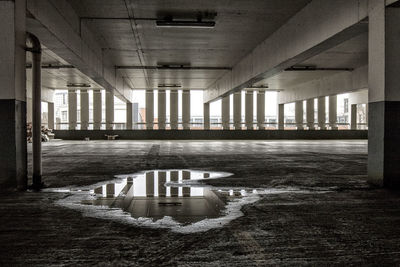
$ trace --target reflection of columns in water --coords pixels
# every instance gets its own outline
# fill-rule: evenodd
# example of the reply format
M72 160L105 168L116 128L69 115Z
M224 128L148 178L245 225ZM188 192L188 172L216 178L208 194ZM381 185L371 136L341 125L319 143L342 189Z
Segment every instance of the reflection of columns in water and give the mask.
M114 197L115 193L115 184L107 184L106 187L106 197L108 198L110 197Z
M170 174L170 181L173 182L178 182L179 178L179 172L177 171L171 171ZM178 197L178 187L170 187L171 195L171 197Z
M147 172L146 175L146 196L149 197L153 197L154 195L154 172Z
M160 172L159 170L158 175L158 196L161 197L166 197L166 189L165 185L166 181L166 172Z
M190 197L190 187L182 187L183 197ZM185 180L190 180L191 173L188 171L183 171L182 174L182 179Z

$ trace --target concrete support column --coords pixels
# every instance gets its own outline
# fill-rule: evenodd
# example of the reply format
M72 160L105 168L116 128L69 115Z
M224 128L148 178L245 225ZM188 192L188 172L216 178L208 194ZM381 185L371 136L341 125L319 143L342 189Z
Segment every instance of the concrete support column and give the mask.
M166 126L166 91L164 90L158 90L158 129L163 130L165 130Z
M126 129L128 130L132 130L133 124L133 104L129 102L127 102L126 105Z
M241 99L241 91L234 93L233 98L233 115L234 129L237 130L241 130L242 128L241 121L242 123L241 104L242 106Z
M147 130L151 130L153 129L154 121L154 94L153 90L146 90L146 119L146 128Z
M177 130L178 128L178 91L176 90L171 90L170 93L170 126L172 130Z
M260 130L264 130L265 128L264 124L265 122L265 91L258 91L257 94L257 121L258 129Z
M226 96L222 98L221 109L222 124L222 128L225 130L229 130L230 128L229 121L230 123L230 97L228 96Z
M337 123L337 95L332 95L334 96L329 96L329 124L331 129L334 130L338 130Z
M351 119L350 120L350 129L353 130L357 130L357 104L352 104L351 106L350 115Z
M303 101L296 101L295 104L295 118L296 126L297 130L302 130L304 129L303 124L303 118L304 114L303 109Z
M112 92L108 92L107 90L106 95L106 128L107 130L111 130L115 127L113 125L114 123L114 93Z
M83 130L87 130L89 126L89 95L87 90L80 90L80 117L81 125L80 129Z
M284 118L284 104L278 104L278 130L284 130L285 123Z
M50 102L48 102L48 128L51 129L55 129L54 126L55 117L54 114L55 116L54 109L54 103Z
M204 130L209 130L210 128L210 104L208 103L204 103L203 109L204 125Z
M190 90L183 90L182 95L182 117L183 129L186 130L190 130L190 120L191 116L190 111Z
M1 27L0 50L0 135L0 191L17 189L24 190L27 186L27 153L26 130L26 94L25 61L26 33L25 24L26 10L25 1L21 0L13 1L0 1L0 17L2 21Z
M325 97L318 97L318 125L321 131L322 130L326 130L326 110Z
M253 128L253 91L246 91L245 98L245 119L246 127L248 130L252 130Z
M95 130L99 130L101 129L102 115L102 95L101 90L93 90L93 129Z
M307 126L309 130L313 130L315 129L314 122L315 124L314 115L315 111L314 104L314 99L307 99L306 102L306 112Z
M375 0L369 0L369 61L368 67L369 69L368 80L369 88L368 92L369 112L368 151L368 180L372 183L384 186L390 188L400 188L400 110L400 95L399 91L400 77L399 73L400 67L400 9L396 7L385 7L385 1Z
M77 125L77 94L75 90L69 90L68 93L68 114L69 126L69 130L75 130Z

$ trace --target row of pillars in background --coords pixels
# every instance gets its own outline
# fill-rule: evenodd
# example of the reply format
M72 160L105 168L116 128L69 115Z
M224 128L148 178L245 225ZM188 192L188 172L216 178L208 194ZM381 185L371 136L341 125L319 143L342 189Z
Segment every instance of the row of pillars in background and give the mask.
M158 129L163 130L166 128L166 90L158 90ZM170 90L170 126L172 130L178 129L178 90ZM190 129L190 90L182 90L182 125L184 130ZM153 129L154 125L154 90L146 90L146 129Z
M333 95L328 97L329 105L329 119L328 119L330 128L333 130L338 130L337 121L337 95ZM317 119L319 129L324 130L326 129L326 106L325 97L317 97ZM306 125L309 130L315 130L315 121L314 116L315 112L314 103L314 99L306 99ZM298 130L304 130L304 124L303 117L304 113L303 106L303 101L295 101L295 118L296 126ZM352 104L351 107L350 129L355 130L357 129L357 104ZM278 111L278 129L284 130L284 104L279 104Z
M241 113L242 115L241 106L241 99L242 95L240 91L233 94L233 122L235 130L242 130ZM245 92L245 125L247 129L253 129L253 98L254 92L250 90ZM257 125L260 130L264 129L265 117L265 91L257 91ZM230 130L230 99L228 95L222 98L221 104L222 126L224 130ZM210 103L204 103L204 129L210 129Z

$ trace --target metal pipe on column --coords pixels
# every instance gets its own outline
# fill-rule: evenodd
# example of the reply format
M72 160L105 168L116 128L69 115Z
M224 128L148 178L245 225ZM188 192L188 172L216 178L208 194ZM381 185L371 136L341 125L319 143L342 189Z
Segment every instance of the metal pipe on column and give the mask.
M41 137L41 45L39 39L34 35L30 33L27 33L27 40L31 43L32 47L25 49L32 53L32 99L33 103L32 126L32 140L33 162L33 175L32 179L33 183L32 185L33 189L38 190L43 186L42 179L42 160Z

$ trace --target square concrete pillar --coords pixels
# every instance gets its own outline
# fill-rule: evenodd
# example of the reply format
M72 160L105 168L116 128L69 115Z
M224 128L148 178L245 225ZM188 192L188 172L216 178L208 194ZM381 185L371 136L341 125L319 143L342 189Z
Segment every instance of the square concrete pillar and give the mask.
M204 122L204 130L209 130L210 128L210 107L209 103L204 103L203 108L203 112L204 116L203 114Z
M55 116L54 109L54 103L50 102L48 102L48 128L51 129L55 129L54 126L55 118L54 114Z
M170 174L170 181L173 182L178 182L179 178L179 171L171 171ZM173 197L178 197L179 193L178 187L170 187L170 196Z
M314 126L315 121L314 117L315 111L314 103L314 99L307 99L306 102L306 112L307 126L309 130L314 130L315 128L315 124Z
M177 130L178 128L178 91L176 90L171 90L170 93L170 128L173 130Z
M303 118L304 114L303 109L303 101L296 101L295 104L295 118L296 126L297 130L302 130L304 129L303 122Z
M93 129L95 130L99 130L101 129L102 115L102 94L101 90L93 90Z
M154 121L154 94L153 90L146 90L146 112L145 116L146 122L146 128L147 130L151 130L153 129Z
M326 110L325 97L318 97L318 125L321 131L322 130L326 130Z
M76 130L77 122L77 94L75 90L69 90L68 93L68 114L69 130Z
M128 130L132 130L133 124L133 104L129 102L127 102L126 105L126 129Z
M13 1L0 1L0 16L2 23L0 26L1 31L0 46L1 47L0 54L0 123L0 191L20 189L23 190L27 188L27 153L26 130L26 68L25 52L26 32L25 24L26 10L26 1L17 0Z
M161 197L166 197L166 189L165 185L166 181L166 172L164 171L158 171L158 196Z
M242 94L240 90L239 92L235 92L233 95L233 115L234 129L237 130L241 130L242 128L242 116L241 107L242 105L241 100L241 96Z
M284 104L278 104L278 130L284 130L285 123L284 108Z
M166 126L166 91L164 90L158 90L158 129L163 130L165 130Z
M357 130L357 104L353 104L351 105L350 116L350 129L353 130Z
M400 82L400 77L399 73L400 67L400 9L396 7L385 7L385 1L375 0L369 0L369 51L368 78L369 89L368 94L369 108L368 153L368 178L371 183L379 185L383 185L389 188L400 188L400 92L399 88Z
M190 110L190 90L183 90L182 95L182 119L183 129L186 130L190 130L190 121L191 117Z
M108 130L112 130L114 127L114 92L111 92L107 91L106 94L106 129Z
M80 129L83 130L87 130L89 126L89 95L87 90L80 90L80 117L81 125Z
M265 91L258 91L257 94L257 121L258 129L260 130L264 130L265 128Z
M229 121L230 123L230 97L228 96L226 96L222 98L221 109L222 124L222 128L225 130L229 130L230 128Z
M247 130L252 130L253 128L253 119L254 121L253 114L253 91L246 91L245 96L245 121Z
M332 95L334 96L329 96L329 124L331 129L334 130L338 130L337 123L337 95Z
M154 197L154 172L152 171L146 173L146 196L149 197Z

